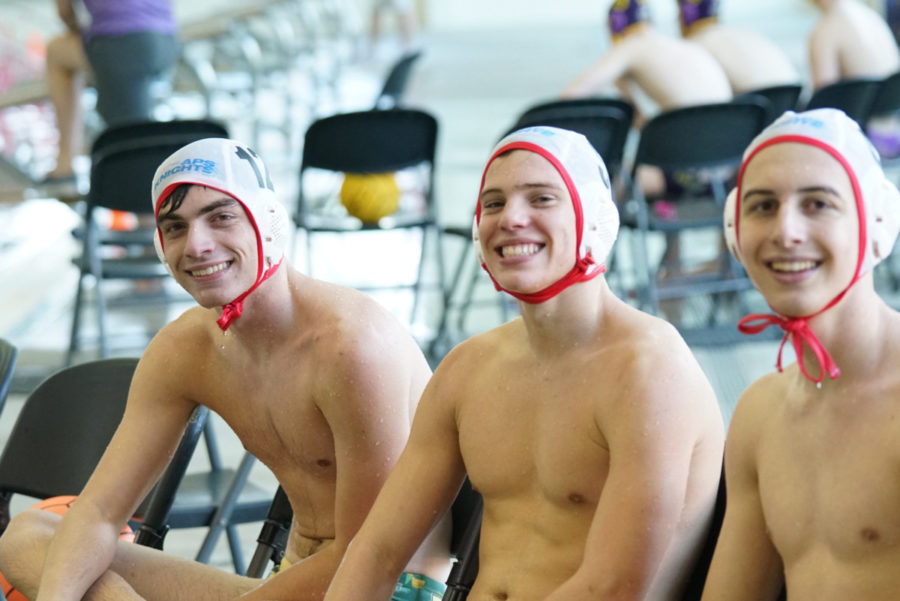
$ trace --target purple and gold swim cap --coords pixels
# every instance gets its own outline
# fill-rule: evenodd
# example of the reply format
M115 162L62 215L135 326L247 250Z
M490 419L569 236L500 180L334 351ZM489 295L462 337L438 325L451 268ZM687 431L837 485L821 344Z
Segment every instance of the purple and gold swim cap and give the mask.
M620 39L632 30L636 26L646 23L648 20L647 11L643 0L615 0L610 8L608 18L608 24L611 36L614 41Z
M679 10L679 17L682 33L684 34L697 25L717 20L719 11L719 4L718 0L678 0Z

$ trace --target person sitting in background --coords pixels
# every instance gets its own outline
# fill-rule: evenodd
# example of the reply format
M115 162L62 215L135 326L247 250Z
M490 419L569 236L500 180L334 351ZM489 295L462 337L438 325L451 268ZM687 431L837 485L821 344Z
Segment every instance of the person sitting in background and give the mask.
M613 85L637 108L637 126L657 112L695 105L730 101L732 97L731 86L724 70L710 53L698 44L664 34L652 26L643 0L616 0L609 9L608 22L612 43L609 49L591 66L563 89L562 98L573 98L600 94ZM688 173L664 173L659 169L645 165L639 168L636 175L638 183L646 196L654 201L654 209L664 216L675 209L666 200L683 195L687 191L705 190L709 184L702 178ZM661 277L682 275L680 241L677 234L667 235L666 247L661 264ZM641 110L644 98L649 99L651 106Z
M809 63L812 86L815 90L840 80L863 78L884 78L900 70L900 50L889 26L879 13L858 0L812 0L821 14L808 38ZM890 157L900 155L900 122L895 115L877 115L866 126L869 137L883 156Z
M57 9L66 31L48 42L46 75L51 102L55 110L59 137L56 165L46 176L47 183L70 180L74 177L73 160L83 149L84 125L82 102L82 93L89 73L97 91L97 111L107 126L152 118L152 85L172 70L179 54L176 23L171 0L55 0ZM81 23L76 5L82 1L88 22Z
M746 150L736 189L729 195L724 217L728 245L775 314L751 315L739 321L742 332L753 334L775 324L785 331L782 347L790 338L797 361L783 367L780 349L775 371L757 380L740 396L730 424L725 453L727 508L702 599L709 601L774 601L784 584L790 600L850 599L864 601L895 599L900 588L900 478L898 474L900 391L900 315L876 293L872 269L891 254L900 226L900 193L881 168L877 154L857 123L835 108L796 113L788 112L763 131Z
M783 50L771 40L757 31L744 27L721 23L719 19L719 0L678 0L680 30L683 37L704 47L716 60L724 70L735 95L773 86L800 83L801 78L797 70Z
M677 600L707 533L721 473L723 423L713 390L685 342L670 324L633 308L612 293L602 273L618 229L618 214L603 161L583 135L555 128L535 127L516 131L500 141L484 167L472 235L482 265L498 288L517 298L522 316L460 344L441 362L421 399L407 446L346 555L325 597L326 601L385 601L406 561L453 500L466 474L484 501L477 576L468 598L524 601L590 599Z

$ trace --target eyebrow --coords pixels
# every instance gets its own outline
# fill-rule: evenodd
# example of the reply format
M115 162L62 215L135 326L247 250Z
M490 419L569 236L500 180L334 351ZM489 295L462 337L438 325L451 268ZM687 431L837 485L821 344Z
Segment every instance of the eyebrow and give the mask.
M526 182L524 183L513 186L513 190L522 190L547 188L560 191L565 190L565 186L550 182ZM482 191L482 192L479 198L482 199L488 195L502 192L501 188L490 188Z
M797 191L803 193L821 192L840 199L841 197L837 190L829 186L807 186L798 189ZM746 200L755 195L774 195L774 190L762 188L747 190L743 195L741 200Z
M218 208L233 206L238 204L235 199L228 197L224 197L211 202L204 206L199 210L198 215L205 215L220 209ZM186 220L180 215L173 212L167 212L167 213L158 217L157 222L159 224L167 221Z

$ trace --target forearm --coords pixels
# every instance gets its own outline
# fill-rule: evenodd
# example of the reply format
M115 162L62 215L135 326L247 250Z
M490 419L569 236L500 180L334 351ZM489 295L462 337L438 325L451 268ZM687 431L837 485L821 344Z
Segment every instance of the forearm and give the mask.
M76 522L68 520L61 523L58 531L49 544L44 562L37 596L34 601L80 601L88 589L108 570L114 558L118 536L118 531L106 525L82 525L86 522Z
M351 544L325 596L325 601L388 601L391 597L398 579L403 569L402 565L380 558L374 548L364 545Z
M339 545L332 544L303 560L279 572L276 577L266 580L258 587L250 591L241 597L242 601L261 601L273 599L280 599L286 601L320 601L324 598L326 590L337 570L341 560L343 547Z
M637 579L624 578L604 572L595 565L589 570L583 567L545 598L545 601L640 601L643 597L646 587Z

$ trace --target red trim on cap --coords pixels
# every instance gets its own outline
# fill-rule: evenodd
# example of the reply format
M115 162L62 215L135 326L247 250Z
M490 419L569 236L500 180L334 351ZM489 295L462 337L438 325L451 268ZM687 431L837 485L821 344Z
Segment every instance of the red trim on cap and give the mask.
M571 285L576 283L590 280L606 271L605 264L591 272L591 268L596 264L592 256L588 254L584 257L580 257L584 227L584 210L578 191L571 177L561 161L542 146L528 141L516 141L505 145L494 152L487 162L483 171L476 207L476 225L480 225L481 215L480 196L484 188L487 170L495 159L501 154L515 150L524 150L536 153L550 162L561 176L570 195L575 216L576 238L576 252L575 263L571 270L561 278L543 289L533 293L519 293L502 287L490 272L485 262L481 263L482 268L487 272L497 290L506 292L519 300L534 304L541 303L552 298Z
M257 252L258 260L256 281L249 289L222 307L222 313L217 323L223 331L227 330L231 323L241 315L243 308L243 300L263 282L274 274L283 261L283 257L278 263L265 270L265 259L263 251L262 235L259 226L253 214L244 201L237 197L227 190L201 182L183 180L173 183L166 187L160 195L156 203L154 213L157 220L160 208L165 201L169 198L176 187L184 184L200 186L223 193L234 199L240 204L247 216L255 232L257 241ZM160 248L164 249L164 240L158 225L156 229L160 244Z
M740 212L742 179L747 166L750 162L761 150L780 143L797 143L809 145L823 150L838 161L849 176L858 213L859 243L857 263L853 277L848 285L819 311L806 316L789 316L758 314L749 315L739 320L738 329L743 333L751 335L759 333L772 325L778 325L785 333L780 344L776 365L777 371L782 372L782 352L789 336L792 340L799 367L804 376L812 382L821 383L827 373L831 379L836 379L841 371L808 324L808 320L822 313L839 302L853 285L859 280L867 244L867 223L863 196L857 175L845 157L832 146L818 139L808 136L796 134L788 134L771 138L761 143L744 160L739 170L736 187L735 209L735 239L739 252L740 248ZM803 348L804 344L812 350L820 367L818 376L814 378L807 371L803 357Z

